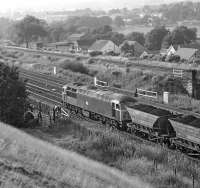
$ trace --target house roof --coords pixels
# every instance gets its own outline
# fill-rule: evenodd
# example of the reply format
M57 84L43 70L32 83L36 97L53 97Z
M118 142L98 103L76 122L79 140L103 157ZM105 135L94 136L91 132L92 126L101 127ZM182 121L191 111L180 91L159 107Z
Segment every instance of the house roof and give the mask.
M181 59L184 59L189 60L198 50L199 49L189 48L179 48L175 54L179 56L180 56Z
M68 37L68 41L76 41L81 40L79 39L85 35L84 33L76 33L74 34L73 34Z
M168 53L173 49L176 51L178 47L171 45L170 44L169 48L163 48L160 50L160 54L167 54Z
M73 44L67 41L63 41L61 42L50 43L46 46L71 46L69 45Z
M96 42L92 44L92 45L89 49L89 50L96 51L101 51L105 45L109 42L113 42L112 41L106 40L97 40Z

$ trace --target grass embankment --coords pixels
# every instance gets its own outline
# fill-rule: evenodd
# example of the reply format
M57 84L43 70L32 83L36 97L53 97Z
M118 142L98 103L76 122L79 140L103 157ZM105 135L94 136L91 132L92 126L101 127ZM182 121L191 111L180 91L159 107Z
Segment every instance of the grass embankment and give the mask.
M194 175L195 181L195 188L197 188L199 184L200 170L200 165L194 164L181 154L174 154L168 151L164 148L158 145L156 146L149 144L143 144L140 140L126 137L122 135L117 131L104 127L97 129L89 125L91 123L83 122L81 124L82 126L76 123L66 123L62 122L59 126L49 129L43 128L39 131L32 131L34 130L27 131L38 137L46 140L65 149L73 150L92 159L102 162L110 166L115 167L127 173L131 176L137 176L141 177L143 181L150 183L154 188L180 188L188 188L192 187L192 175Z
M98 163L87 159L77 154L65 150L34 138L29 135L7 125L0 123L0 187L4 187L8 188L15 187L39 187L43 188L48 187L83 187L92 188L99 187L97 188L110 187L142 188L149 187L147 184L143 183L136 177L129 177L120 171L109 168L104 165Z

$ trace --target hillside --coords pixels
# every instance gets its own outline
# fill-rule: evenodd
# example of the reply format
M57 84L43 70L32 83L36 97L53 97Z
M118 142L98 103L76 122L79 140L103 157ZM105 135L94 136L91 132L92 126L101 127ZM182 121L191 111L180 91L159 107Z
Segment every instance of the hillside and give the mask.
M13 187L43 187L41 188L50 187L75 187L100 188L107 187L112 188L116 187L137 188L144 188L149 186L143 183L137 177L129 177L117 170L105 166L101 164L87 159L75 153L63 150L48 143L44 142L32 137L25 133L2 123L0 123L0 187L10 188Z

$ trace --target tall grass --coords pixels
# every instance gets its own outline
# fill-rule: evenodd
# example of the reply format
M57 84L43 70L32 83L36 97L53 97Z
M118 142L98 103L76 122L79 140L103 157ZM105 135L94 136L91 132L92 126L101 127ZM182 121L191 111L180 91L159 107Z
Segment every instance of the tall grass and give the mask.
M0 142L0 160L1 166L4 170L2 175L3 179L2 185L7 188L14 187L37 187L35 186L44 187L86 187L88 188L113 187L141 188L150 187L135 177L128 177L123 173L117 170L109 168L103 165L87 159L69 151L65 151L55 146L32 137L16 129L9 127L8 125L0 124Z
M170 104L174 106L175 107L183 109L192 111L200 113L200 101L198 100L192 99L192 98L188 96L178 95L170 95L170 101L169 99Z

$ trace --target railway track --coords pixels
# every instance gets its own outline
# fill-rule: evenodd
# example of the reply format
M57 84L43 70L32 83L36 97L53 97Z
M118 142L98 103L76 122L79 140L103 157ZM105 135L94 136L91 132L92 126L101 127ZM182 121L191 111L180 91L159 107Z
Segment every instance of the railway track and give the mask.
M59 92L61 92L62 88L62 86L66 84L66 80L58 77L52 76L46 74L38 73L31 71L20 69L20 74L24 77L29 79L33 81L33 80L38 81L43 80L43 82ZM196 115L194 116L200 117L200 114L198 113L193 112L181 109L179 109L172 107L173 106L163 104L158 101L150 101L142 99L136 98L140 102L144 102L144 103L170 111L174 113ZM49 55L65 57L77 57L77 55L68 53L64 54L64 53L53 52L38 50L21 48L19 47L3 46L3 48L10 50L16 50L21 51L46 55ZM118 92L129 96L134 97L135 93L135 92L123 89L121 89L113 87L108 87L113 91ZM141 67L146 69L150 67L152 68L159 69L163 71L170 70L168 71L172 72L172 68L166 67L149 66L137 63L135 63L135 66ZM112 60L105 59L105 61L116 63L116 61ZM88 58L88 56L82 55L79 56L82 58Z
M30 79L28 80L32 83L39 84L44 87L45 86L49 86L50 89L55 89L56 91L61 93L63 84L64 85L67 84L65 79L60 78L53 76L35 72L31 71L21 70L20 68L20 75L25 78ZM190 111L179 109L176 108L169 105L163 104L158 101L151 101L142 99L135 97L134 97L135 93L136 92L128 91L130 90L121 89L113 87L109 87L110 90L124 94L134 98L137 100L142 103L148 104L156 107L170 111L176 114L188 114L200 117L200 114Z
M47 102L51 102L56 105L61 105L61 94L54 92L45 88L43 88L39 86L28 83L26 86L28 94L34 96L43 101L43 100Z

